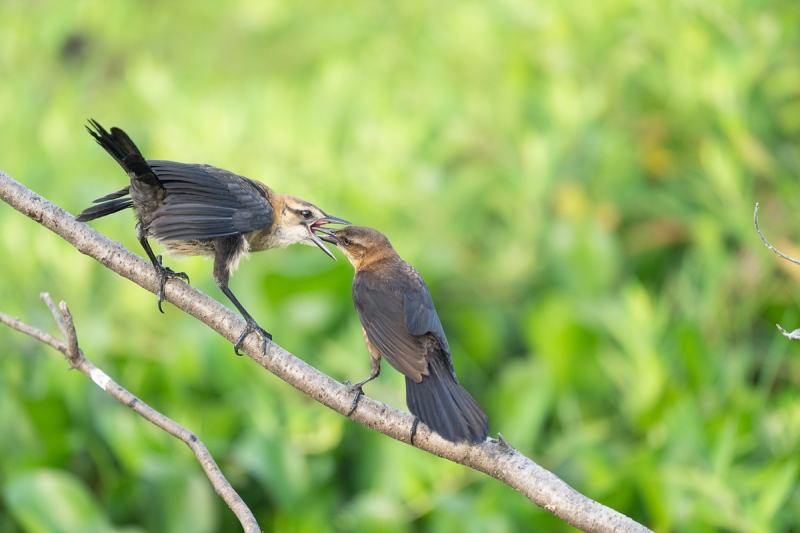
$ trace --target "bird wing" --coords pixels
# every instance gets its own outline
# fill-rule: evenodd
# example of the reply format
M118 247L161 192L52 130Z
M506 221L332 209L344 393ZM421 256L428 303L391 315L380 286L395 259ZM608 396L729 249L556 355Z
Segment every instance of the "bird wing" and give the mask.
M147 161L168 193L163 204L155 213L149 229L156 239L173 240L207 239L251 232L269 226L274 218L274 212L268 196L268 188L249 179L210 165L187 164L168 161Z
M428 355L434 352L443 359L452 376L456 378L449 346L440 320L434 306L430 292L418 272L414 269L419 281L419 286L412 290L404 291L404 313L408 330L412 335L423 336L428 339Z
M450 357L446 339L427 288L418 272L405 262L400 270L393 269L389 277L373 271L362 271L356 275L353 286L353 298L365 333L373 347L394 368L417 383L429 373L427 356L431 349L442 349L449 363ZM452 372L452 362L449 366Z

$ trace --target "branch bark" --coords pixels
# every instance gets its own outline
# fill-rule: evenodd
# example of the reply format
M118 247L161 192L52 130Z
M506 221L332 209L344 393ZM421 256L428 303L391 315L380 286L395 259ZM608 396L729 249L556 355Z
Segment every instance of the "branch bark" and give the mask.
M29 325L0 311L0 321L10 327L35 338L62 353L73 368L77 369L110 395L139 414L148 421L186 444L196 456L217 493L228 505L237 517L246 533L260 533L261 529L251 511L229 483L206 447L194 433L152 408L118 384L86 358L79 346L72 316L65 302L61 302L58 309L48 293L43 293L39 296L47 305L62 334L67 342L63 342L43 331Z
M508 444L500 435L479 445L453 444L443 439L420 423L413 444L417 448L492 476L520 492L534 503L573 526L586 532L646 532L650 530L626 516L579 493L554 474L546 470ZM157 276L149 263L86 225L75 221L73 216L31 191L0 170L0 198L20 212L59 235L83 253L92 257L108 268L155 294L158 288ZM343 415L349 411L353 397L345 386L315 369L274 343L269 343L264 357L261 353L261 340L255 336L248 336L242 350L258 364L310 397ZM166 288L166 297L169 302L198 319L233 343L245 325L244 321L227 308L186 283L170 280ZM368 397L362 397L357 410L349 417L354 421L409 445L413 417Z

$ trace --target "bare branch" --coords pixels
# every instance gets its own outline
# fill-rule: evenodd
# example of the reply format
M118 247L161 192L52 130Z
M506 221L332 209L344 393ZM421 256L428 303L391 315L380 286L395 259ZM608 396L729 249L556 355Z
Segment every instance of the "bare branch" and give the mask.
M63 355L67 356L67 345L62 342L51 335L36 328L30 326L24 323L20 320L4 313L0 311L0 323L3 323L14 329L34 338L62 353Z
M83 355L78 345L77 333L74 326L74 321L65 301L61 301L59 307L63 321L64 327L61 332L65 334L68 346L68 352L70 356L76 358L80 357L83 358ZM46 298L48 305L52 304L52 300L47 293L42 293L39 298ZM53 313L54 318L57 313Z
M760 230L758 220L758 215L759 205L757 202L755 206L754 219L754 224L757 231L763 243L772 251L779 256L793 263L800 265L800 261L784 254L778 250L768 242Z
M432 454L465 465L494 477L520 492L533 502L575 527L587 532L645 532L650 530L626 516L580 494L562 480L519 452L502 439L489 439L480 445L452 444L433 433L423 424L419 424L413 445ZM19 211L64 238L81 252L94 258L105 266L155 294L158 288L158 279L151 265L113 241L75 220L73 216L29 190L0 171L0 198ZM244 343L244 352L263 367L310 397L343 415L348 412L352 403L352 393L343 385L315 369L271 341L264 357L261 353L261 340L251 335ZM169 302L203 322L231 342L235 341L245 325L244 321L222 305L196 289L182 282L171 280L166 286L166 297ZM413 417L368 397L362 397L357 410L350 419L402 442L409 443Z
M776 326L782 334L791 340L800 340L800 329L796 329L791 332L789 332L782 327L778 324L776 324Z
M261 530L251 511L226 479L208 450L194 433L155 410L115 382L104 372L86 359L79 347L71 313L63 300L57 308L48 293L43 293L39 296L47 305L60 329L67 339L67 344L63 343L44 332L0 312L0 321L49 345L65 355L72 368L76 368L113 397L136 412L148 421L185 443L194 453L212 484L215 490L236 515L246 533L259 533Z
M50 311L62 335L66 339L68 339L68 330L64 321L64 320L54 302L50 297L48 293L40 293L40 299L46 304ZM65 355L69 355L66 352Z
M796 264L800 265L800 261L784 254L771 245L766 239L759 228L758 217L759 204L756 202L754 214L754 225L762 241L769 249L782 258ZM796 329L790 333L778 324L776 324L777 327L783 335L792 340L800 340L800 329Z

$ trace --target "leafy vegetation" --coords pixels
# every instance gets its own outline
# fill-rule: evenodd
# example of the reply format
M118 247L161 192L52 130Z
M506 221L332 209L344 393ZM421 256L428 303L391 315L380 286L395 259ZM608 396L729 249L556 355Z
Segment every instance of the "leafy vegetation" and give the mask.
M800 346L780 336L773 324L797 327L800 270L767 252L752 227L753 206L761 201L762 228L779 248L800 256L799 176L800 172L800 9L796 2L599 0L591 3L511 0L371 3L238 1L233 3L37 2L10 0L0 4L0 168L74 214L125 182L125 175L82 129L88 118L126 129L148 157L215 164L314 202L329 212L384 231L404 258L419 268L429 285L452 346L459 378L489 412L493 431L584 493L659 531L789 531L800 521L798 450L800 446ZM0 204L0 305L4 311L51 330L49 314L36 297L42 290L70 303L86 355L132 392L200 435L266 531L571 531L569 527L495 480L377 435L306 398L244 358L234 357L230 344L168 305L158 314L155 297L104 269L33 222ZM183 445L140 420L35 341L0 327L0 530L12 532L235 531L238 526ZM336 379L361 379L369 373L369 360L349 295L352 267L305 246L254 255L237 273L230 286L278 343ZM366 388L366 394L403 409L404 382L389 370ZM166 262L188 273L195 285L224 302L212 279L210 264L198 258ZM140 254L130 214L91 224Z

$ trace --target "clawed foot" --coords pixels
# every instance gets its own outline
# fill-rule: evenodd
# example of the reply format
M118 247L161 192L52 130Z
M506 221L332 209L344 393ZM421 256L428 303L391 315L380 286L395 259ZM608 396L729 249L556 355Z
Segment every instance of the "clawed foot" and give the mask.
M414 418L411 429L410 436L410 444L414 446L414 439L416 435L417 427L420 421L419 417L415 415Z
M237 356L243 356L239 351L244 341L249 334L255 332L259 333L263 340L262 353L262 357L266 356L267 341L272 339L272 335L257 324L253 318L246 318L247 326L234 344L234 350Z
M165 302L165 285L167 280L171 278L178 278L183 280L187 283L189 283L189 278L187 274L183 272L174 272L171 268L163 266L162 261L162 256L158 255L156 258L158 262L157 266L154 265L159 276L159 287L157 295L158 301L158 308L160 312L164 313L161 305L164 300Z
M360 384L353 385L349 380L342 383L347 386L348 390L356 393L350 409L346 415L348 417L355 411L358 405L360 399L363 394L363 390Z

